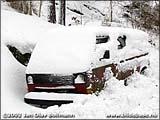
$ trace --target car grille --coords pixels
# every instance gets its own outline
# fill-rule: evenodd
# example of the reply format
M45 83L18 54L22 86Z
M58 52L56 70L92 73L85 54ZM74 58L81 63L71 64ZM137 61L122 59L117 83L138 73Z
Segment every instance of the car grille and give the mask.
M49 81L54 83L57 84L63 84L68 85L73 84L73 76L69 75L71 76L57 76L51 75L49 79Z
M73 75L61 76L50 74L27 74L27 76L31 75L33 78L33 83L36 84L58 84L61 85L59 84L68 85L72 85L74 81L74 76Z

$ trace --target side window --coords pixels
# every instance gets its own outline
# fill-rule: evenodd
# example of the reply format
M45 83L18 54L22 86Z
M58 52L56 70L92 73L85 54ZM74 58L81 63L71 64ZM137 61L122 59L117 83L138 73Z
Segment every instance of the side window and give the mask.
M121 49L126 46L126 36L124 34L123 36L119 36L117 40L118 40L120 44L118 45L118 49Z
M107 43L109 40L109 36L107 35L99 35L97 36L96 37L96 44Z

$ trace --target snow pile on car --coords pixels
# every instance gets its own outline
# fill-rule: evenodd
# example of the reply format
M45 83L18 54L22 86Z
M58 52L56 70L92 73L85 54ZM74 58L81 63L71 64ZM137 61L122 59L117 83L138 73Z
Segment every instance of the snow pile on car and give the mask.
M83 28L78 29L75 27L68 27L64 28L61 28L47 32L43 37L41 41L38 42L35 48L28 65L27 68L26 73L41 73L43 74L48 73L68 75L74 73L84 72L88 70L89 70L90 65L92 56L94 49L96 39L94 35L90 30L86 30Z
M85 119L89 118L100 119L106 119L108 115L109 116L120 115L139 115L141 116L146 115L150 115L148 116L155 115L158 119L159 109L159 68L156 66L159 66L159 60L156 58L160 55L159 54L158 50L155 49L150 47L150 51L149 58L151 62L151 66L148 70L148 74L145 76L138 73L133 74L133 75L128 78L128 86L124 86L124 81L118 81L116 78L112 77L107 83L105 90L100 93L98 97L93 94L88 96L83 99L77 97L77 99L74 103L70 104L63 105L59 108L56 106L52 106L46 109L44 113L51 113L51 111L53 111L57 114L73 114L78 118Z
M66 74L70 74L80 72L84 72L88 70L92 62L92 66L97 65L102 63L104 63L98 60L103 57L105 50L110 50L110 54L111 58L105 60L104 64L106 64L106 60L108 63L117 62L135 56L137 56L145 53L149 51L148 50L149 43L147 43L148 39L148 34L140 30L128 28L110 27L103 27L101 26L97 27L92 27L76 26L72 27L60 28L55 30L53 29L49 31L42 35L41 34L41 39L37 45L29 63L26 73L43 73ZM96 39L96 35L105 35L109 36L109 40L108 42L104 44L100 44L96 45L95 43ZM126 40L126 45L123 49L118 49L118 45L120 44L117 40L119 36L122 36L125 35L127 39ZM141 44L138 43L140 42Z
M148 34L145 32L140 30L128 28L112 27L97 27L93 26L95 27L90 27L95 34L95 36L105 36L103 35L109 36L109 39L107 43L97 44L96 46L96 50L94 54L93 62L95 66L100 65L98 64L104 65L107 63L109 64L115 62L117 63L121 61L126 59L144 54L148 52L149 52L150 44L146 41L148 41ZM124 34L126 37L126 47L125 45L122 49L118 49L118 45L121 43L117 40L119 36L123 36ZM110 50L110 59L104 59L103 61L99 61L99 58L102 58L106 50ZM142 44L139 44L140 43Z

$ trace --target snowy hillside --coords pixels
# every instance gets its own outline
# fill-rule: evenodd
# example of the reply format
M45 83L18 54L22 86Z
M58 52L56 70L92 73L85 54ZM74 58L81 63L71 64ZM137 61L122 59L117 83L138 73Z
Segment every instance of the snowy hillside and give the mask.
M105 14L110 12L109 7L109 1L67 1L66 6L67 4L66 15L66 25L72 24L70 25L76 25L80 24L85 25L91 22L97 21L101 21L101 25L104 18L109 19L109 14ZM119 2L115 1L113 3L113 21L124 25L125 26L127 25L125 21L126 21L122 16L122 14L120 14L122 11L121 6L122 8L122 4L119 4ZM43 1L42 10L42 19L46 19L49 14L49 10L47 6L48 6L49 2L47 1ZM56 1L56 11L57 9L56 15L57 20L59 17L59 3L60 2ZM125 5L127 2L122 3Z
M124 86L123 80L122 82L113 77L108 81L105 89L97 97L95 94L87 95L83 99L81 96L77 97L75 103L66 104L59 107L57 105L46 108L48 109L43 109L29 105L24 102L24 96L27 92L27 88L26 79L25 75L26 67L21 64L17 61L9 50L7 45L11 45L16 47L20 51L23 53L31 53L37 43L41 38L43 33L50 30L55 29L58 27L62 27L61 25L49 23L35 16L30 16L19 13L9 7L5 4L2 4L1 18L1 35L2 33L1 42L1 106L1 118L7 118L6 114L14 113L18 113L22 115L21 119L26 115L24 114L33 115L32 119L35 118L35 114L46 115L46 119L52 116L67 115L72 115L76 118L87 119L87 118L94 119L104 119L109 118L110 115L142 115L154 115L155 117L159 117L159 50L157 48L150 46L148 47L149 53L150 66L145 76L138 73L134 73L133 75L128 78L128 86ZM82 4L81 1L74 1L67 6L69 6L67 16L68 14L68 24L74 22L70 19L74 16L76 16L81 19L80 15L78 15L72 12L72 8L77 5L78 10L82 13L87 15L83 17L83 25L87 24L88 19L86 17L97 17L89 24L92 25L103 16L103 12L105 11L104 7L100 7L91 11L83 5L83 8L81 8ZM91 9L97 5L95 1L89 1L92 6ZM99 6L105 6L104 2L100 2ZM43 11L42 15L46 16L46 11ZM156 36L152 38L156 41L158 41ZM64 119L64 116L59 118ZM84 49L80 47L79 45L79 49ZM119 14L115 12L114 14ZM9 22L12 20L14 22ZM51 117L56 119L56 117ZM46 9L44 5L44 9Z

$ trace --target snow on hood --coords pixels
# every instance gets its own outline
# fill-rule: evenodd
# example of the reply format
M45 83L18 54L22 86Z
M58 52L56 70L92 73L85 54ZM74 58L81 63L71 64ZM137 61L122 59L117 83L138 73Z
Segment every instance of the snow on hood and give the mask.
M96 40L96 36L88 29L89 30L82 29L84 28L77 29L77 27L68 27L64 28L61 28L47 32L44 36L41 41L38 42L32 54L31 58L27 67L26 73L43 73L66 74L70 74L74 73L83 72L89 70L90 65L93 51Z
M35 17L37 16L32 16L26 15L19 13L11 11L3 10L1 12L1 28L2 42L6 45L11 45L16 47L22 53L32 52L32 51L34 47L37 42L41 37L42 34L47 31L54 28L58 27L62 27L61 25L57 24L53 24L40 19L41 18Z

